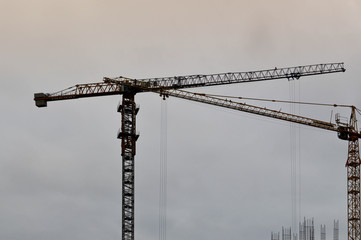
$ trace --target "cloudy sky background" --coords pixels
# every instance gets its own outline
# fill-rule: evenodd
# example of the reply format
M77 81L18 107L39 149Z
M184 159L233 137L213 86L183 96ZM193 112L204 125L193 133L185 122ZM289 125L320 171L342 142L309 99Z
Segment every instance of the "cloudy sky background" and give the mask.
M0 45L1 103L0 200L0 239L12 240L21 239L38 240L52 239L65 240L120 239L121 205L121 168L120 141L115 138L120 124L120 115L115 111L120 97L115 96L50 103L46 109L37 109L32 101L34 92L53 92L81 83L100 82L104 76L113 77L120 75L135 78L141 78L254 70L332 62L345 62L346 72L342 73L303 78L297 84L303 101L361 105L361 67L361 2L354 0L254 1L242 0L154 1L36 0L0 0ZM269 239L271 231L279 231L282 226L291 226L291 191L290 128L288 123L176 99L168 99L168 108L168 239L246 239L250 240ZM301 179L301 217L315 217L316 239L319 239L319 224L327 224L327 238L331 240L333 219L340 219L340 239L346 239L346 172L347 142L338 140L335 133L301 126L300 135ZM137 129L141 135L137 144L136 167L136 239L158 239L159 159L161 100L158 95L137 94L136 100L140 105ZM289 83L286 79L274 81L196 89L201 92L276 99L289 99ZM332 110L348 117L350 110L302 106L299 112L303 115L328 121ZM277 109L289 110L289 106L252 103Z

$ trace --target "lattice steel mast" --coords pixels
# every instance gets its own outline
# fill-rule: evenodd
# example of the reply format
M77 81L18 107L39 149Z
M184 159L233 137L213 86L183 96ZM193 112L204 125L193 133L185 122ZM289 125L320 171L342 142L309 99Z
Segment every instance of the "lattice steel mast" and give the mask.
M122 240L134 240L134 182L135 178L134 159L136 152L136 140L140 137L136 133L136 115L139 109L135 105L135 95L140 92L161 91L176 89L202 87L229 84L260 81L279 79L298 79L303 76L318 75L345 71L343 63L328 63L287 68L283 68L258 71L225 73L205 75L194 75L158 78L141 79L139 80L122 77L112 78L104 78L104 82L84 84L79 84L64 90L54 93L38 93L34 94L34 99L37 107L46 107L48 101L55 101L91 97L113 95L123 95L122 102L118 109L122 116L121 132L117 136L121 138L122 154Z
M348 139L348 158L346 163L347 171L347 191L348 213L348 232L349 240L361 240L360 223L360 161L359 144L359 140L360 136L353 134L349 134ZM356 110L353 106L350 120L349 127L353 132L357 132L357 127Z
M139 109L137 108L134 100L135 94L132 90L129 89L124 91L123 95L122 104L118 106L118 110L121 114L121 130L118 135L118 138L121 138L121 154L123 159L122 164L122 239L134 239L134 201L135 185L134 181L135 177L135 172L134 159L136 152L136 140L138 139L139 135L136 134L136 115Z

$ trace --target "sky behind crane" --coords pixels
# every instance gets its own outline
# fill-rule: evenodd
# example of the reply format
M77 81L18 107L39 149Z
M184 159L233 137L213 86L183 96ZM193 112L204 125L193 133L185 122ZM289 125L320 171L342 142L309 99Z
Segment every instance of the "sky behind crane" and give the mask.
M115 138L120 124L120 114L115 111L120 97L115 96L50 103L46 109L37 109L32 99L34 92L53 92L81 83L100 82L104 76L140 78L253 70L343 61L347 70L343 73L301 78L298 83L302 101L361 105L360 89L361 33L361 4L356 0L336 1L332 0L278 1L188 1L97 1L93 0L57 1L4 1L0 2L0 27L2 35L0 42L1 106L0 197L0 239L87 239L119 239L121 216L121 170L120 141ZM289 124L246 114L176 99L168 99L168 239L268 239L271 232L291 224L291 205ZM340 219L340 238L346 238L346 172L347 142L339 140L334 133L301 126L301 215L315 218L316 231L319 224L327 224L327 238L331 237L333 219ZM161 98L155 94L146 93L135 96L140 108L137 121L140 137L137 144L136 172L136 239L158 239L159 150L160 136ZM289 85L286 79L273 81L195 89L200 92L261 98L289 99ZM328 121L332 110L348 117L350 110L301 106L300 114ZM248 102L287 111L290 106Z

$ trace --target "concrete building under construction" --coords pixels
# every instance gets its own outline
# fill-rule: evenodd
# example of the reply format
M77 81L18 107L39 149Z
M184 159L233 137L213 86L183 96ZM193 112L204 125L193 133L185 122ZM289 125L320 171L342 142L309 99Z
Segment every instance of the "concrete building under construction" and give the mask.
M292 232L291 226L290 228L288 228L282 227L281 233L279 232L271 232L271 240L316 240L315 238L315 234L314 219L308 219L304 218L304 221L299 223L299 229L298 233L296 232ZM331 240L339 240L339 222L338 220L334 220L333 229L333 239ZM326 240L326 225L321 225L320 228L320 240Z

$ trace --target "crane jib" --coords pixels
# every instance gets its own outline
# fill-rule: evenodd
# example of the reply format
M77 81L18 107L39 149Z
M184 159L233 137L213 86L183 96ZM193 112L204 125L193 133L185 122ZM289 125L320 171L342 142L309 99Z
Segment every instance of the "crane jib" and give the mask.
M358 133L357 130L353 130L348 127L342 128L336 124L315 119L274 110L273 109L263 108L256 106L220 98L207 96L208 95L191 92L181 90L173 89L171 90L165 90L158 92L163 96L171 96L184 99L208 104L227 108L235 110L277 119L295 123L300 124L331 131L338 132L338 137L345 140L349 140L352 136L354 137L361 138L361 133Z
M333 73L344 72L345 70L343 63L327 63L285 68L277 68L266 70L257 71L239 72L212 74L206 75L202 74L170 77L140 79L138 80L125 77L109 78L104 78L103 82L94 83L78 84L72 87L53 93L38 93L34 94L34 99L37 107L46 107L48 101L55 101L99 96L123 94L122 86L131 85L141 83L147 89L143 89L142 92L150 91L162 88L174 89L191 88L230 84L281 79L298 79L303 76L308 76Z

